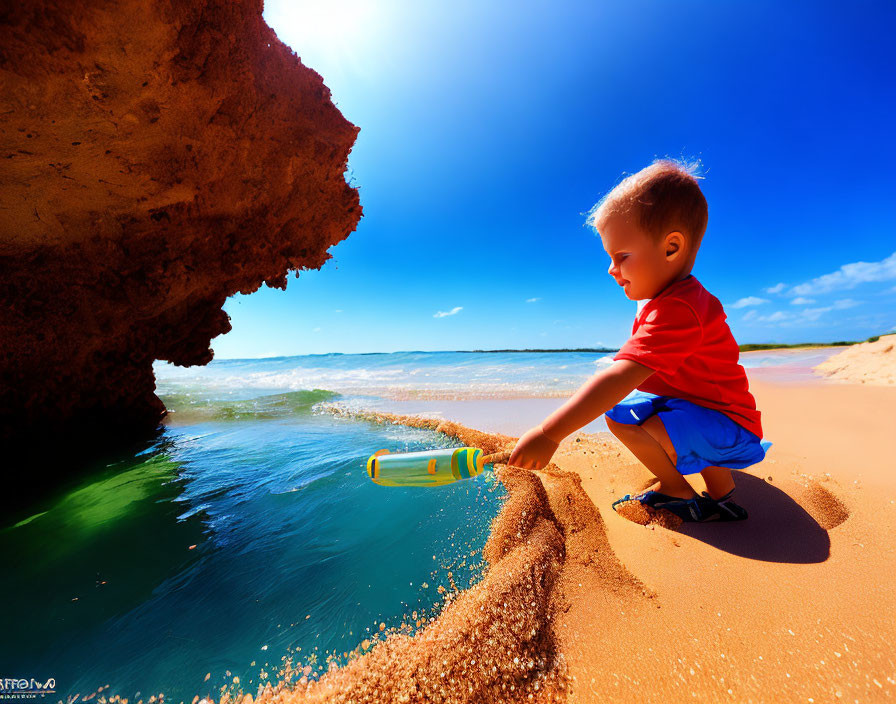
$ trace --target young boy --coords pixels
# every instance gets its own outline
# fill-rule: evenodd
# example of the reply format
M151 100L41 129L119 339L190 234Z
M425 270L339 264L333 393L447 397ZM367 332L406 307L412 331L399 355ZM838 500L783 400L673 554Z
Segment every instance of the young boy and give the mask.
M760 418L743 367L738 364L739 349L727 325L722 305L690 274L707 224L707 204L695 178L687 168L671 160L659 160L621 182L596 205L589 217L612 261L608 272L629 298L640 302L631 336L615 356L612 366L596 374L544 422L521 436L509 460L510 465L536 470L547 465L562 439L605 412L609 429L660 481L654 488L636 496L626 495L612 506L634 500L656 509L666 509L686 521L747 519L747 511L732 501L734 486L731 468L742 469L763 460L765 453ZM700 472L708 490L699 497L683 476Z

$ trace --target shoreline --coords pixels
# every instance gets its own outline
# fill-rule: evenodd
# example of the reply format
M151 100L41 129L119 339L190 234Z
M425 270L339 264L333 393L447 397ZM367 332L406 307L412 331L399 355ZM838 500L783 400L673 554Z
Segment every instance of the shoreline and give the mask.
M896 389L827 383L788 385L750 377L772 447L764 463L736 473L739 500L752 512L750 521L730 524L685 524L674 531L657 523L639 525L614 514L608 505L617 495L649 485L652 477L611 435L579 432L563 441L550 466L536 473L496 464L496 474L508 489L508 500L493 524L484 555L490 566L481 582L455 597L435 620L414 636L390 636L362 656L292 695L299 701L375 701L387 696L410 702L425 691L446 701L669 701L672 697L698 700L767 701L771 693L786 701L873 701L896 694L896 671L893 661L896 627L879 616L896 610L889 555L896 551L896 507L891 497L896 480L889 471L886 414L896 399ZM452 422L373 412L366 419L430 427L488 451L512 448L512 437L484 433ZM535 678L505 670L506 655L518 646L528 648L525 657L544 664ZM482 649L480 636L509 626L499 649ZM479 669L455 650L470 645L495 672ZM427 691L429 678L443 680L440 671L456 686ZM518 643L520 622L539 637ZM458 683L475 682L475 696Z
M345 404L338 401L332 404L321 404L321 408L351 415L357 413L388 414L451 421L483 432L518 436L541 422L575 393L575 388L529 396L522 393L508 393L498 396L475 393L460 394L421 390L414 394L379 395L374 405ZM773 366L751 367L746 369L752 383L770 383L788 387L825 385L831 382L805 364L779 364ZM578 432L583 433L609 432L604 416L600 416ZM799 357L801 350L776 350L772 353L778 358ZM819 360L827 358L830 348L819 348ZM760 357L768 355L766 351L743 353Z
M533 394L516 391L496 393L417 390L412 393L383 392L380 388L375 401L343 402L338 400L332 404L321 404L321 408L340 412L383 413L452 421L484 432L518 436L540 423L574 393L577 387ZM825 346L816 348L818 356L807 366L805 358L805 348L793 349L760 350L741 354L759 358L771 355L778 359L798 358L796 364L779 364L745 368L752 383L774 383L789 387L805 385L824 385L831 382L818 372L814 371L813 366L835 354L837 349ZM600 416L578 432L586 433L609 432L604 417Z

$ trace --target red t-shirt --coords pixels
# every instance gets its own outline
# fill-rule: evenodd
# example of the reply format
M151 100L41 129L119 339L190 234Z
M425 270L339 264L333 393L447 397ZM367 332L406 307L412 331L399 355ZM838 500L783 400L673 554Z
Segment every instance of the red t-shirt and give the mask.
M743 367L738 364L739 348L726 322L726 316L720 302L691 275L670 285L654 298L647 302L635 318L632 335L615 356L613 360L628 359L639 363L655 371L637 390L654 394L684 399L701 406L720 411L762 439L760 416L753 395L749 392L747 377Z

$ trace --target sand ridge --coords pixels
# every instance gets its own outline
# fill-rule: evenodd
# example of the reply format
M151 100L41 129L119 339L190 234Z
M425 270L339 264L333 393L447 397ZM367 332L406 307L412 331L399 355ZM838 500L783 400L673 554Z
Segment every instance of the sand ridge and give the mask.
M874 342L867 342L854 345L837 354L815 367L817 372L831 379L856 383L880 385L896 385L896 334L882 336Z

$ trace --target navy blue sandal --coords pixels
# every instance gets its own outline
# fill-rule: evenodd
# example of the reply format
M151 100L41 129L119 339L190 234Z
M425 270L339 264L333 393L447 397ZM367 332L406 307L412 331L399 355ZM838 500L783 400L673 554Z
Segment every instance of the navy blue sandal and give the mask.
M670 496L651 490L633 496L628 494L612 503L615 512L618 505L632 501L636 501L655 510L666 510L687 522L702 522L708 520L713 520L714 516L707 515L707 509L711 508L703 497L696 497L689 499Z
M715 506L709 508L709 512L716 512L719 516L714 520L725 521L736 521L745 520L749 517L746 509L731 500L734 490L733 489L718 499L713 499L707 492L703 492L703 502L715 504Z

